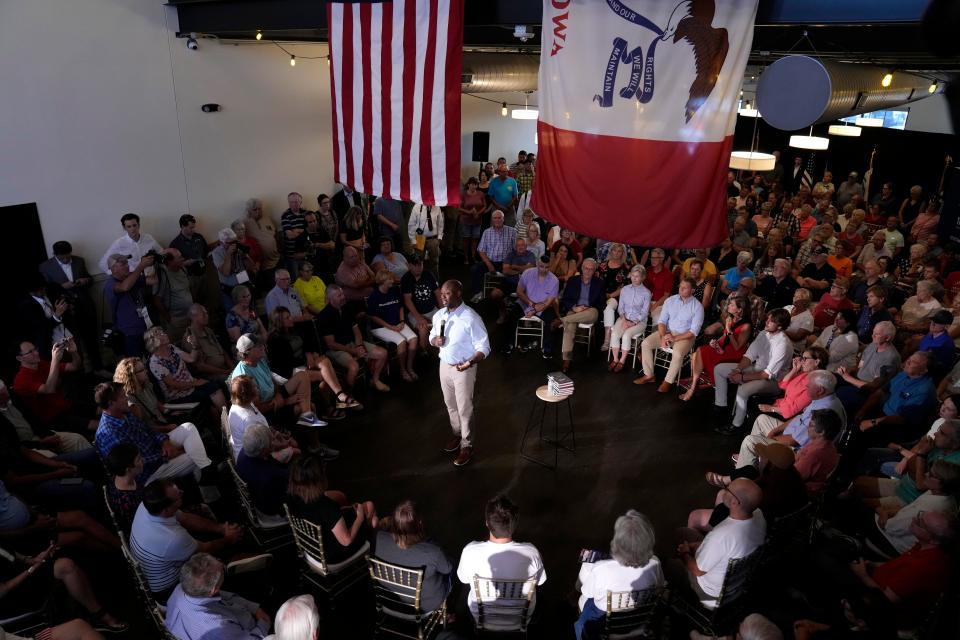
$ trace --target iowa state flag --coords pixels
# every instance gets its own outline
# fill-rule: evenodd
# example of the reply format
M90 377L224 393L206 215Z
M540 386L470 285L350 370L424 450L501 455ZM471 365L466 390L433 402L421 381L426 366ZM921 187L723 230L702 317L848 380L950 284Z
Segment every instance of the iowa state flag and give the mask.
M592 237L648 246L701 247L717 245L727 234L725 180L736 119L740 86L751 46L757 0L544 0L543 32L538 97L539 108L537 174L531 208L546 219Z

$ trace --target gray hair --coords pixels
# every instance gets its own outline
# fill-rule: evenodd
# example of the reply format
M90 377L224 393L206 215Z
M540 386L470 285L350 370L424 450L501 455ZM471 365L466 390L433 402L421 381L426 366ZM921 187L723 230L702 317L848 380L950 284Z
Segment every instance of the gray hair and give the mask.
M257 198L248 198L245 203L245 211L248 213L254 210L255 208L262 207L262 201Z
M596 270L597 266L597 261L593 258L585 258L581 264L581 268L588 263L591 263Z
M641 275L641 279L645 281L646 275L646 269L642 265L636 264L630 270L630 275L634 272L639 272Z
M783 635L780 629L772 622L761 614L754 613L747 616L741 623L738 631L740 640L783 640Z
M235 232L240 227L246 228L246 224L244 219L239 218L230 223L230 228Z
M331 283L326 286L326 291L327 297L333 292L342 292L343 288L339 285L335 283Z
M631 567L645 567L652 557L655 540L655 535L653 527L648 517L632 509L625 514L617 518L614 528L614 535L610 545L611 556L621 565Z
M282 275L284 274L289 277L291 276L290 272L286 269L276 269L274 273L274 277L275 281Z
M205 311L205 307L199 303L194 303L190 305L188 313L191 319L199 315L201 311Z
M945 426L949 425L950 429L949 432L943 432L950 444L952 449L956 449L960 448L960 420L952 419L950 420L945 420L940 427L940 431ZM949 461L944 461L950 464Z
M271 429L266 425L257 423L247 427L243 434L242 443L242 447L245 454L249 457L261 457L263 453L271 447Z
M219 230L218 235L218 240L223 244L237 240L237 236L233 229L229 227Z
M205 597L211 595L221 583L224 576L224 565L216 558L209 553L195 553L186 563L181 566L180 573L180 581L181 587L185 594L195 597Z
M231 291L231 296L234 302L238 302L241 296L250 293L250 289L244 285L236 285Z
M312 640L316 638L319 621L319 614L312 595L307 594L294 597L286 601L277 611L275 621L275 640Z
M746 251L742 251L738 253L737 258L738 261L743 260L749 263L753 258L752 253Z
M836 385L836 378L834 374L828 371L822 370L816 370L807 374L807 381L822 390L826 396L834 392Z
M896 327L893 322L889 321L881 321L876 324L874 328L880 330L883 335L891 339L895 337L897 331Z
M499 216L501 218L505 218L505 214L500 210L494 210L491 215L491 219Z

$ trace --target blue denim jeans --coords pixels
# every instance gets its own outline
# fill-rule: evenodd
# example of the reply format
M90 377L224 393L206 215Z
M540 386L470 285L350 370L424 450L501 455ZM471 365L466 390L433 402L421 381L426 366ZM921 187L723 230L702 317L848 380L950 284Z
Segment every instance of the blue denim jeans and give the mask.
M605 612L596 607L592 598L586 600L581 614L574 625L575 632L577 640L591 640L599 638L605 616Z

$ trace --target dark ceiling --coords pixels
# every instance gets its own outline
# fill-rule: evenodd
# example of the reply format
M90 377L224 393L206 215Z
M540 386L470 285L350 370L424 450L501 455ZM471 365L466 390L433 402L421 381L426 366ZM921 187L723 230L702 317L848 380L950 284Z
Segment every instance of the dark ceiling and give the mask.
M960 56L951 51L946 58L932 53L930 29L921 29L921 20L928 0L897 0L885 2L870 0L761 0L758 13L750 62L754 64L768 64L787 53L810 54L840 61L870 63L945 79L952 73L960 71ZM181 33L195 33L233 40L251 40L260 29L264 39L285 42L326 42L326 3L316 0L168 0L177 9ZM465 48L503 50L533 53L540 51L542 0L465 0ZM535 36L523 43L513 36L513 27L519 24L525 24ZM951 0L940 3L949 8L960 4ZM947 33L959 32L948 28Z

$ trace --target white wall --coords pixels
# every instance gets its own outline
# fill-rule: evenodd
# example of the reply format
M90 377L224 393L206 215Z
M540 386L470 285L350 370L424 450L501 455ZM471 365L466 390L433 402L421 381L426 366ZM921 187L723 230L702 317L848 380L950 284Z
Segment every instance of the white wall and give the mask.
M910 110L905 129L909 130L948 134L952 135L954 133L952 124L950 120L947 100L944 95L938 94L907 105Z
M509 116L501 117L501 103L516 104L523 104L523 94L515 93L486 93L477 95L497 102L490 102L468 95L462 95L461 110L462 118L461 153L464 177L477 174L479 163L472 162L472 131L490 131L489 161L494 163L499 156L507 157L509 163L516 161L518 151L523 150L536 153L537 145L535 141L536 131L536 120L515 120ZM531 106L537 104L537 93L531 93L527 101Z

